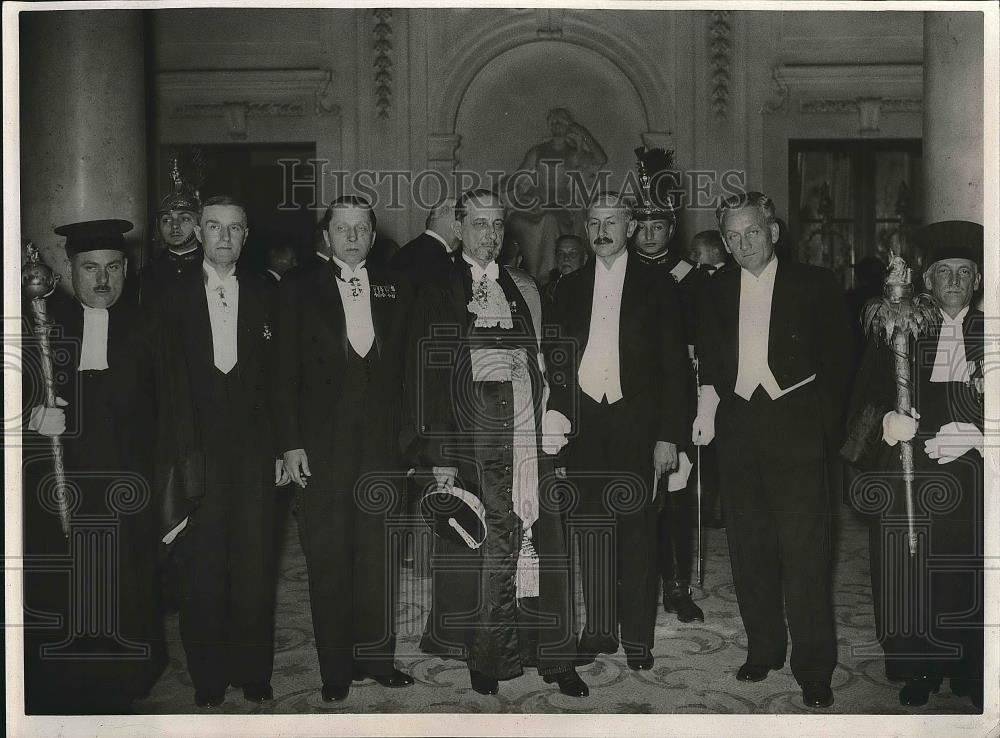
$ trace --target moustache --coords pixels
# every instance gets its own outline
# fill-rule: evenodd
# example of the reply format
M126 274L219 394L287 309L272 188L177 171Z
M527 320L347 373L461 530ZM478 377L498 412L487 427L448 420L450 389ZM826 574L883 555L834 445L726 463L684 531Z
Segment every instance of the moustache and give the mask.
M94 287L94 292L101 293L106 293L111 291L111 288L108 286L98 286Z
M611 238L602 236L597 238L593 241L594 245L602 245L614 243Z

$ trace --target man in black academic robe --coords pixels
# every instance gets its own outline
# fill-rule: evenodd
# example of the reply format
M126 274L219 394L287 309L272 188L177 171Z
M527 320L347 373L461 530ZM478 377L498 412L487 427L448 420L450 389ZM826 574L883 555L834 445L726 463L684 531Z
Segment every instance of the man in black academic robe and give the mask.
M984 376L984 314L970 305L980 284L983 253L983 226L963 221L943 221L926 226L915 234L915 242L926 244L929 264L924 273L924 283L939 313L922 336L910 342L912 373L912 417L896 412L895 364L892 349L882 337L872 337L854 388L845 455L862 473L852 486L851 504L869 519L872 588L878 641L884 650L887 677L907 680L899 695L901 705L921 706L947 675L954 695L968 696L979 710L983 706ZM911 557L899 441L911 441L914 468L913 498L916 553Z
M418 426L411 432L414 465L432 468L440 487L425 494L454 494L456 487L471 493L482 507L485 538L477 548L442 536L436 538L432 564L432 606L420 646L425 652L465 659L474 691L496 695L499 681L520 676L525 665L534 664L547 682L557 682L564 695L585 696L589 690L574 670L575 648L569 581L570 565L551 457L541 452L544 380L539 364L542 299L534 282L526 273L496 264L503 237L504 210L495 192L474 191L459 198L454 233L462 238L462 254L442 280L425 285L419 294L410 329L406 387L411 417ZM528 569L533 560L537 568L533 587Z
M723 201L717 211L721 233L740 270L724 270L706 282L698 315L701 394L692 437L697 444L707 444L715 434L734 583L748 642L747 662L737 672L737 680L755 682L784 665L789 631L792 642L790 664L807 706L826 707L834 702L830 682L838 658L831 594L831 511L826 469L831 449L838 448L851 359L851 339L842 289L830 271L777 258L773 251L779 235L771 200L761 193L748 192Z
M273 366L272 288L257 277L237 271L237 264L248 229L244 207L225 195L205 202L198 231L206 255L200 271L179 281L170 291L172 310L162 323L158 384L159 405L170 409L160 428L158 446L158 484L161 488L164 542L173 546L180 574L180 629L197 706L210 708L223 702L228 685L242 687L246 700L259 703L272 697L270 682L273 659L273 530L274 484L278 481L269 391Z
M281 285L277 306L278 356L273 388L277 439L286 469L298 486L294 505L308 571L312 615L325 701L346 699L352 680L371 677L386 687L403 687L414 680L394 667L395 623L399 534L390 527L405 473L398 448L406 325L411 305L409 285L380 267L366 268L365 259L375 235L375 217L367 201L343 197L330 206L326 239L333 257L321 267L291 271Z
M27 338L24 345L23 392L30 414L24 452L24 561L25 707L28 714L128 713L130 701L146 694L165 664L165 652L156 599L156 516L151 494L152 452L152 358L144 323L135 306L121 299L126 268L122 233L133 227L125 221L96 221L60 227L71 263L74 297L64 297L59 290L48 300L58 408L45 408L37 339ZM66 481L70 487L69 526L65 536L53 495L51 450L45 436L61 437Z
M587 230L596 257L579 270L563 277L556 292L552 321L564 346L549 350L547 358L553 388L549 408L561 414L572 431L566 451L568 478L577 486L579 499L569 519L581 542L581 562L587 623L579 644L581 662L593 662L599 653L615 654L622 645L630 669L652 669L657 583L657 507L666 491L667 475L678 467L677 449L687 439L690 396L688 361L676 285L663 270L643 263L627 251L627 241L637 226L630 209L619 193L599 193L588 210Z

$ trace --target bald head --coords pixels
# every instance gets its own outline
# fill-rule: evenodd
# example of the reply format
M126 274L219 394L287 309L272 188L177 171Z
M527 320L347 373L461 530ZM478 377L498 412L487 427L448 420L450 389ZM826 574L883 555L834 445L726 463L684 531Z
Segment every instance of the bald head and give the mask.
M698 233L693 237L688 250L688 258L697 264L719 265L726 261L726 252L724 243L720 233L716 230L707 230Z
M454 232L455 212L456 199L448 197L441 200L430 209L425 224L425 229L431 231L447 241L449 250L453 252L460 242Z

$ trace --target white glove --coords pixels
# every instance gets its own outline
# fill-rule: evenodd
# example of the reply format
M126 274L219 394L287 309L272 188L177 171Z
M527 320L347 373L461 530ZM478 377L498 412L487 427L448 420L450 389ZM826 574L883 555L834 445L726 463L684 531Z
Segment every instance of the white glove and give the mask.
M284 486L288 484L292 481L291 475L285 467L282 459L275 459L275 486Z
M32 408L29 416L28 429L45 436L54 437L61 435L66 429L65 411L60 408L65 407L69 404L61 398L57 397L56 402L57 407L49 407L41 405Z
M546 454L553 455L557 454L568 442L566 436L572 429L570 421L560 412L556 410L547 410L544 414L542 420L542 449Z
M983 434L973 423L951 422L942 426L936 435L925 442L924 449L929 458L936 459L938 464L946 464L962 456L970 450L975 448L982 456L984 441Z
M917 421L921 415L912 407L910 416L894 411L887 412L883 417L883 440L890 446L894 446L900 441L911 441L917 430Z
M172 529L161 539L163 543L168 545L172 543L179 533L184 530L184 529L188 523L189 518L185 517L181 522Z
M692 442L697 446L705 446L711 443L715 436L715 416L720 399L713 385L706 385L700 388L698 399L698 411L692 427Z

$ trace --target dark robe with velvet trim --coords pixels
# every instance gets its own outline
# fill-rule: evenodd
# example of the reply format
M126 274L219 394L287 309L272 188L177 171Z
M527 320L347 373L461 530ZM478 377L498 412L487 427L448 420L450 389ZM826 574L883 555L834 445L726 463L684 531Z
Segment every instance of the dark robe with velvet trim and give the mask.
M477 550L437 537L432 562L433 602L420 647L426 652L466 659L469 668L499 680L520 676L525 662L536 660L541 675L562 672L572 667L575 651L569 581L570 570L552 458L540 453L543 383L537 360L537 341L528 304L507 270L501 267L498 281L512 307L513 329L476 327L467 306L473 297L470 266L460 258L443 280L425 286L419 294L411 325L407 366L408 409L413 426L408 444L419 466L458 466L457 485L477 495L486 509L487 541ZM539 556L539 598L517 604L516 573L523 529L512 504L513 462L513 400L510 382L473 382L471 348L522 348L527 354L538 440L539 518L532 527L533 544Z
M954 676L982 680L983 612L984 460L974 448L950 463L940 464L926 455L924 443L949 422L971 423L982 431L984 426L983 363L983 312L970 309L963 322L965 349L970 371L970 382L930 382L940 328L911 343L912 404L920 414L917 433L912 442L915 469L913 486L917 556L909 556L905 495L899 445L890 446L883 441L882 417L895 408L894 358L888 345L870 343L856 382L849 415L848 441L841 453L861 471L851 487L850 502L870 523L871 573L877 637L884 650L887 672L900 676Z
M57 395L66 401L67 429L61 437L66 480L72 492L69 538L63 536L56 508L51 502L52 460L48 438L25 430L23 496L26 712L36 714L64 714L124 711L131 700L147 693L166 662L157 604L156 569L156 517L151 488L153 438L152 359L141 317L134 306L120 300L108 310L107 370L79 370L83 331L83 306L75 299L60 295L48 299L48 312L55 326L51 339ZM38 343L28 336L24 345L23 395L26 409L45 403L40 371Z

